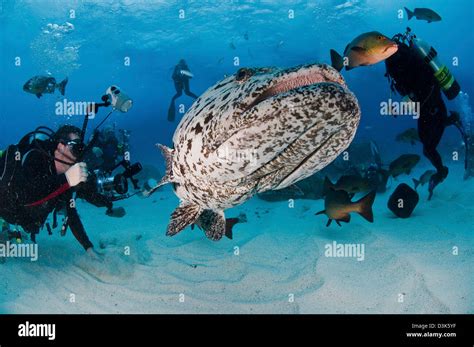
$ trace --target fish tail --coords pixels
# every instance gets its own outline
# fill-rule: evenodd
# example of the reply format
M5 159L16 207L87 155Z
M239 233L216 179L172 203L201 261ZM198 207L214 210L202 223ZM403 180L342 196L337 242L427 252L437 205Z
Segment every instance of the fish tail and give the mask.
M342 56L334 50L332 48L330 51L331 63L332 67L334 67L337 71L341 71L343 68L344 67L343 60Z
M61 94L62 95L64 96L65 94L65 89L68 82L68 78L66 77L63 81L58 84L57 87Z
M372 223L374 220L372 208L372 206L374 202L376 194L376 191L373 191L368 194L356 202L355 203L357 206L357 212L364 218L368 221Z
M408 20L409 20L414 16L414 12L410 11L408 8L404 7L406 11L408 16Z

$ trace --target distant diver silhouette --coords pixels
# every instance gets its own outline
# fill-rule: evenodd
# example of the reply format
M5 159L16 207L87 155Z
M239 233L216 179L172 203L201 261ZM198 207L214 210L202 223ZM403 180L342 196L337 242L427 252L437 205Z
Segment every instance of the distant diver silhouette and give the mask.
M181 59L175 67L172 77L175 86L176 92L171 101L168 112L168 121L173 122L175 119L175 100L181 96L184 88L185 94L197 100L198 96L191 92L189 88L189 81L193 76L188 67L184 59Z

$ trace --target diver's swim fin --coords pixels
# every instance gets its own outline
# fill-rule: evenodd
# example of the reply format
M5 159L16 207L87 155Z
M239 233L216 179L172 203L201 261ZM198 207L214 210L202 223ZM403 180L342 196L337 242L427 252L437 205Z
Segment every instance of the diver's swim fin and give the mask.
M414 189L416 190L420 183L420 181L416 179L412 178L414 179L412 179L414 183Z
M62 95L64 96L65 94L65 89L68 82L68 78L66 77L63 81L58 84L57 87L61 94Z
M333 67L338 71L340 72L343 69L344 65L342 56L335 51L336 50L331 49L330 51L331 63L332 67Z
M169 107L168 112L168 121L170 122L174 122L175 118L175 106L174 102L172 102Z

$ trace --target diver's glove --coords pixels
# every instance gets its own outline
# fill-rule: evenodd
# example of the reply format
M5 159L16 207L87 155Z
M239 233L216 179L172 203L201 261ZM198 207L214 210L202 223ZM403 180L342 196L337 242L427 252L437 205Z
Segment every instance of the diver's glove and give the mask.
M67 170L65 174L70 187L72 187L76 186L80 183L82 182L86 182L88 177L88 172L86 163L82 162L81 163L77 163L75 164Z
M115 208L111 208L107 209L106 214L107 215L111 217L121 218L121 217L125 216L126 212L124 208L122 207L119 207Z
M193 78L194 76L190 71L186 70L182 70L180 71L181 75L186 76L190 78Z

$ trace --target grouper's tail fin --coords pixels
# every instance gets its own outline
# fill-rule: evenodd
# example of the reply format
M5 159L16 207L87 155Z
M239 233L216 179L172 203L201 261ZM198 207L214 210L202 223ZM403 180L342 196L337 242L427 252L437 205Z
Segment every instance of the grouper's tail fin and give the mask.
M172 165L173 158L173 154L174 150L160 144L156 144L156 145L161 151L164 157L166 165L166 172L164 176L156 186L149 190L143 193L145 197L148 197L154 193L157 189L166 184L169 183L173 182Z

